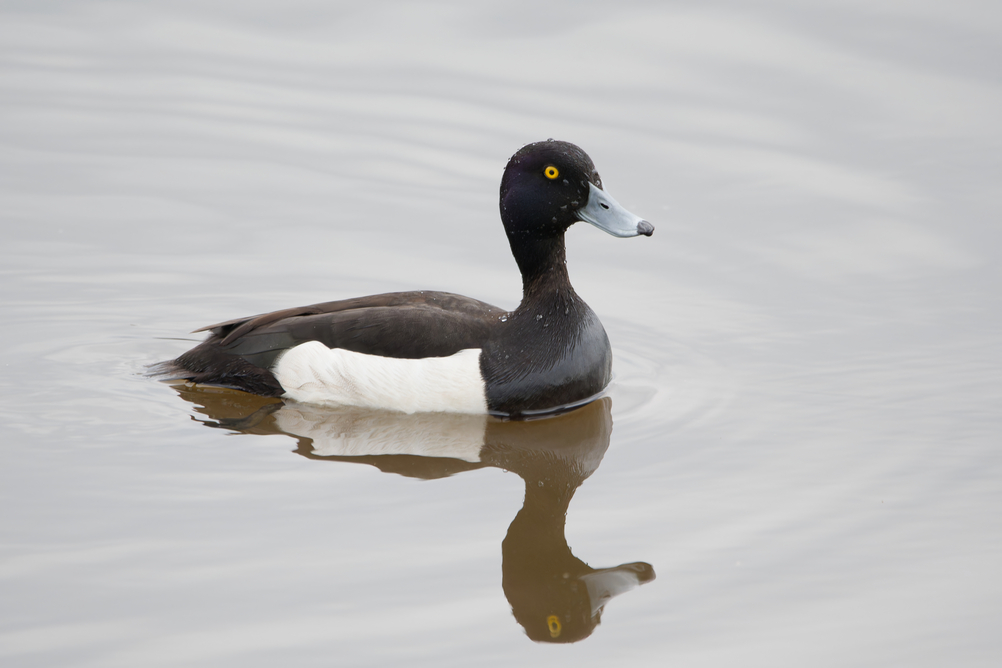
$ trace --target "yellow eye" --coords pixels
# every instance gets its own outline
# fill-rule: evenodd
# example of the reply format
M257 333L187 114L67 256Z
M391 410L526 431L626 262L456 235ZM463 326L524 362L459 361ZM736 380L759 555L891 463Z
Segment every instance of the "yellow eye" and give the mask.
M559 171L554 165L548 165L544 170L544 174L548 179L552 180L556 179L559 175Z

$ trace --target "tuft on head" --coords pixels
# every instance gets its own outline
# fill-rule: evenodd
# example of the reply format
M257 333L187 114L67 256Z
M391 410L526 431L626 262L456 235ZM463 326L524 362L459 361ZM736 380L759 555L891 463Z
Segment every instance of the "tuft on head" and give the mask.
M501 186L502 197L514 175L519 172L543 170L544 166L551 163L570 166L579 178L582 174L586 180L601 188L601 180L591 159L586 152L573 143L551 139L527 144L520 149L508 160ZM585 187L586 183L580 185Z

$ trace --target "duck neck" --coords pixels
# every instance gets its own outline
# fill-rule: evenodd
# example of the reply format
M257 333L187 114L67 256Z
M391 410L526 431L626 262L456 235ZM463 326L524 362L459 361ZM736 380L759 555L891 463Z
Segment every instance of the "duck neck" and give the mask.
M513 252L522 276L523 286L523 304L537 301L558 292L573 293L567 271L564 237L562 234L554 238L523 240Z

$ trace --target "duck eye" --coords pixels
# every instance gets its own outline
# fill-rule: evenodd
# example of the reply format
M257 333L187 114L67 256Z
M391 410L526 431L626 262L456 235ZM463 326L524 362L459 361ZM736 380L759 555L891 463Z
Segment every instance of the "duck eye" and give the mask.
M555 180L560 174L558 169L554 165L550 165L544 168L544 174L547 178L551 180Z

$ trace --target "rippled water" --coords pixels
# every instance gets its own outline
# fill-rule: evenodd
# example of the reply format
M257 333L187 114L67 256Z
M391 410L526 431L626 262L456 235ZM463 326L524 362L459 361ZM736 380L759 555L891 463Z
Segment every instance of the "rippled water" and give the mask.
M1002 12L990 3L898 3L866 3L395 3L6 3L0 21L0 301L0 426L0 655L5 665L606 665L996 665L1000 656L1002 433L1000 150ZM497 185L506 159L523 143L548 137L575 141L591 154L615 198L658 228L651 239L618 240L578 225L567 239L571 279L604 323L614 345L616 377L606 399L558 418L519 423L286 406L236 393L164 385L142 376L147 364L175 356L201 337L185 333L212 322L289 306L392 290L445 289L513 308L521 285L497 216Z

